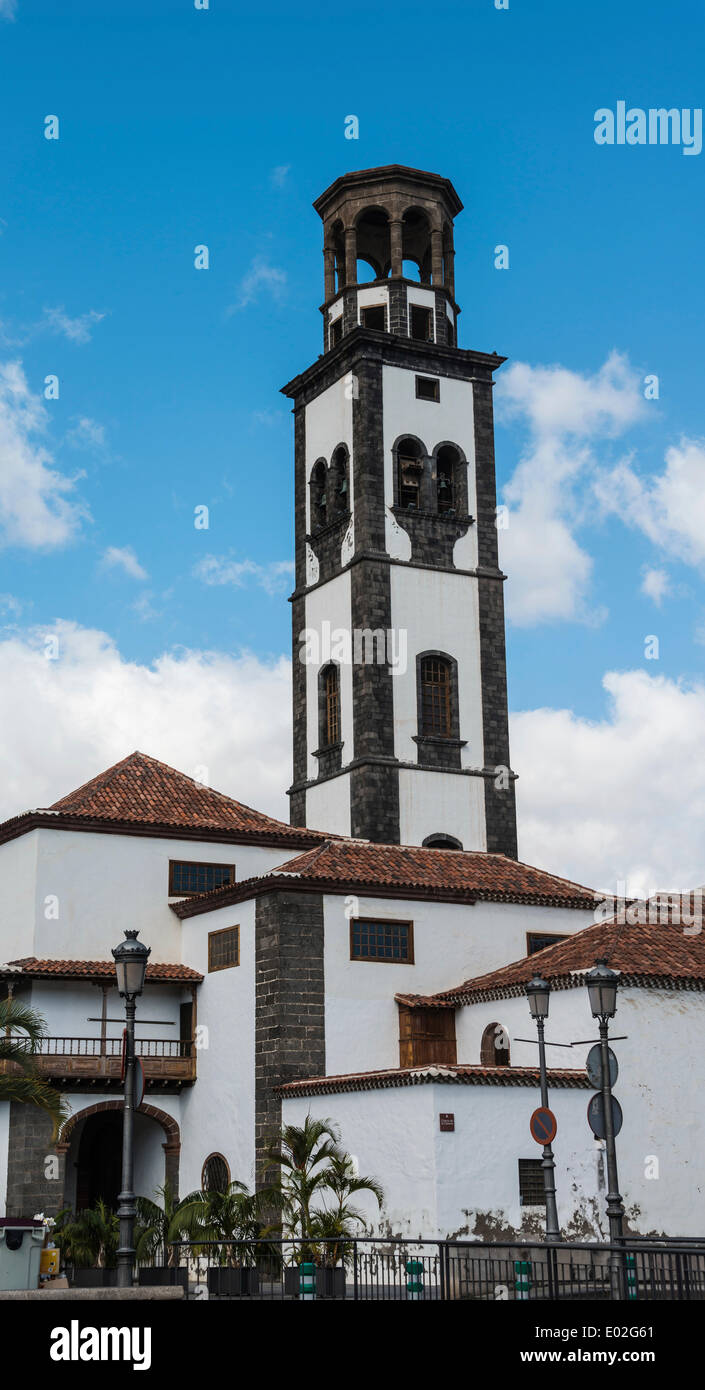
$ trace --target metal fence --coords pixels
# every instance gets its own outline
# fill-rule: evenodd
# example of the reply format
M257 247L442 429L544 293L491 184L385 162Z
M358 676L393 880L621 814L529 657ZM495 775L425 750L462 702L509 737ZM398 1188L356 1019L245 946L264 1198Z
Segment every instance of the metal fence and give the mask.
M139 1283L181 1283L188 1298L284 1300L429 1301L681 1300L705 1302L705 1241L628 1240L619 1245L580 1243L485 1243L372 1238L306 1241L289 1239L215 1242L175 1242L165 1263L141 1266Z

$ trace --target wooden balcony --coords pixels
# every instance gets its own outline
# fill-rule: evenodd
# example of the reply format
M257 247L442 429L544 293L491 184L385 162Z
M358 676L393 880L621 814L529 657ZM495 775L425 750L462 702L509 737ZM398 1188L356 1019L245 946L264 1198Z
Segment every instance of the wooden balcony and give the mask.
M70 1089L99 1086L108 1089L122 1089L122 1038L43 1037L33 1054L34 1063L38 1072L55 1083ZM143 1065L146 1091L163 1090L177 1090L196 1082L196 1050L194 1042L175 1039L136 1039L135 1050ZM0 1075L17 1069L15 1062L0 1061Z

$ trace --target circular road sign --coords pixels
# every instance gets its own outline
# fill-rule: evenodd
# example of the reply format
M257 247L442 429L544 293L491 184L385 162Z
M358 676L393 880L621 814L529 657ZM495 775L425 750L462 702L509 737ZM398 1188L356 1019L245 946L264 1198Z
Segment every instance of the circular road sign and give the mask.
M605 1123L605 1117L603 1107L603 1097L601 1092L597 1092L591 1099L588 1106L587 1115L589 1125L595 1137L602 1139L606 1138ZM621 1131L623 1120L623 1113L620 1105L615 1097L611 1097L613 1126L615 1137Z
M586 1065L587 1076L592 1086L597 1090L601 1090L603 1085L601 1044L597 1043L591 1048L587 1058ZM609 1069L610 1077L610 1087L615 1085L618 1075L618 1064L617 1059L611 1048L608 1048Z
M548 1107L539 1107L533 1113L530 1120L530 1132L537 1144L544 1145L551 1143L555 1137L557 1130L557 1124L556 1117Z

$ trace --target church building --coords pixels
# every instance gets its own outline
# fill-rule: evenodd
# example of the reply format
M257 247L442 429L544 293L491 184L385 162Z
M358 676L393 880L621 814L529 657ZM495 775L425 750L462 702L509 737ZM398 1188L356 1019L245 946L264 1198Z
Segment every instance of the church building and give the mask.
M601 893L520 862L509 742L502 573L498 563L492 386L503 357L459 346L452 224L463 207L448 178L391 165L341 176L316 201L324 242L323 353L283 390L294 406L295 586L292 597L293 751L290 824L284 824L137 751L48 807L19 814L0 826L0 989L38 1009L48 1026L36 1064L66 1095L70 1113L54 1145L46 1116L31 1107L0 1103L0 1213L23 1216L116 1201L119 1188L122 1012L110 951L130 928L151 948L146 988L137 1008L137 1044L145 1090L136 1118L136 1190L152 1198L166 1177L176 1192L259 1179L265 1147L282 1124L310 1113L339 1122L344 1145L386 1188L385 1207L368 1215L374 1232L418 1237L535 1234L543 1228L540 1152L527 1130L540 1085L525 986L537 968L553 985L548 1086L560 1129L555 1143L559 1214L563 1231L578 1237L604 1234L604 1156L584 1117L591 1091L579 1042L593 1035L583 976L601 953L624 974L618 1014L624 1070L620 1176L631 1230L700 1234L705 1201L691 1162L704 1136L695 1117L687 1140L675 1131L693 1031L702 1033L705 962L702 940L667 912L630 929L600 913ZM662 1182L650 1180L645 1159L660 1154ZM374 278L359 282L361 261Z

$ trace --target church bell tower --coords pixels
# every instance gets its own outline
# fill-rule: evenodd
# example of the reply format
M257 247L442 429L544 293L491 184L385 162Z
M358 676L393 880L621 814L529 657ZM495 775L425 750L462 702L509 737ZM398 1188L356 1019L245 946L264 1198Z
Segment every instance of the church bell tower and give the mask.
M492 396L493 374L505 358L459 347L454 279L453 220L463 207L450 181L438 175L396 165L344 175L314 202L324 227L323 354L282 390L293 402L295 425L295 590L293 596L294 781L290 790L292 823L386 843L431 845L517 854L514 778L509 761L503 582L498 564Z

